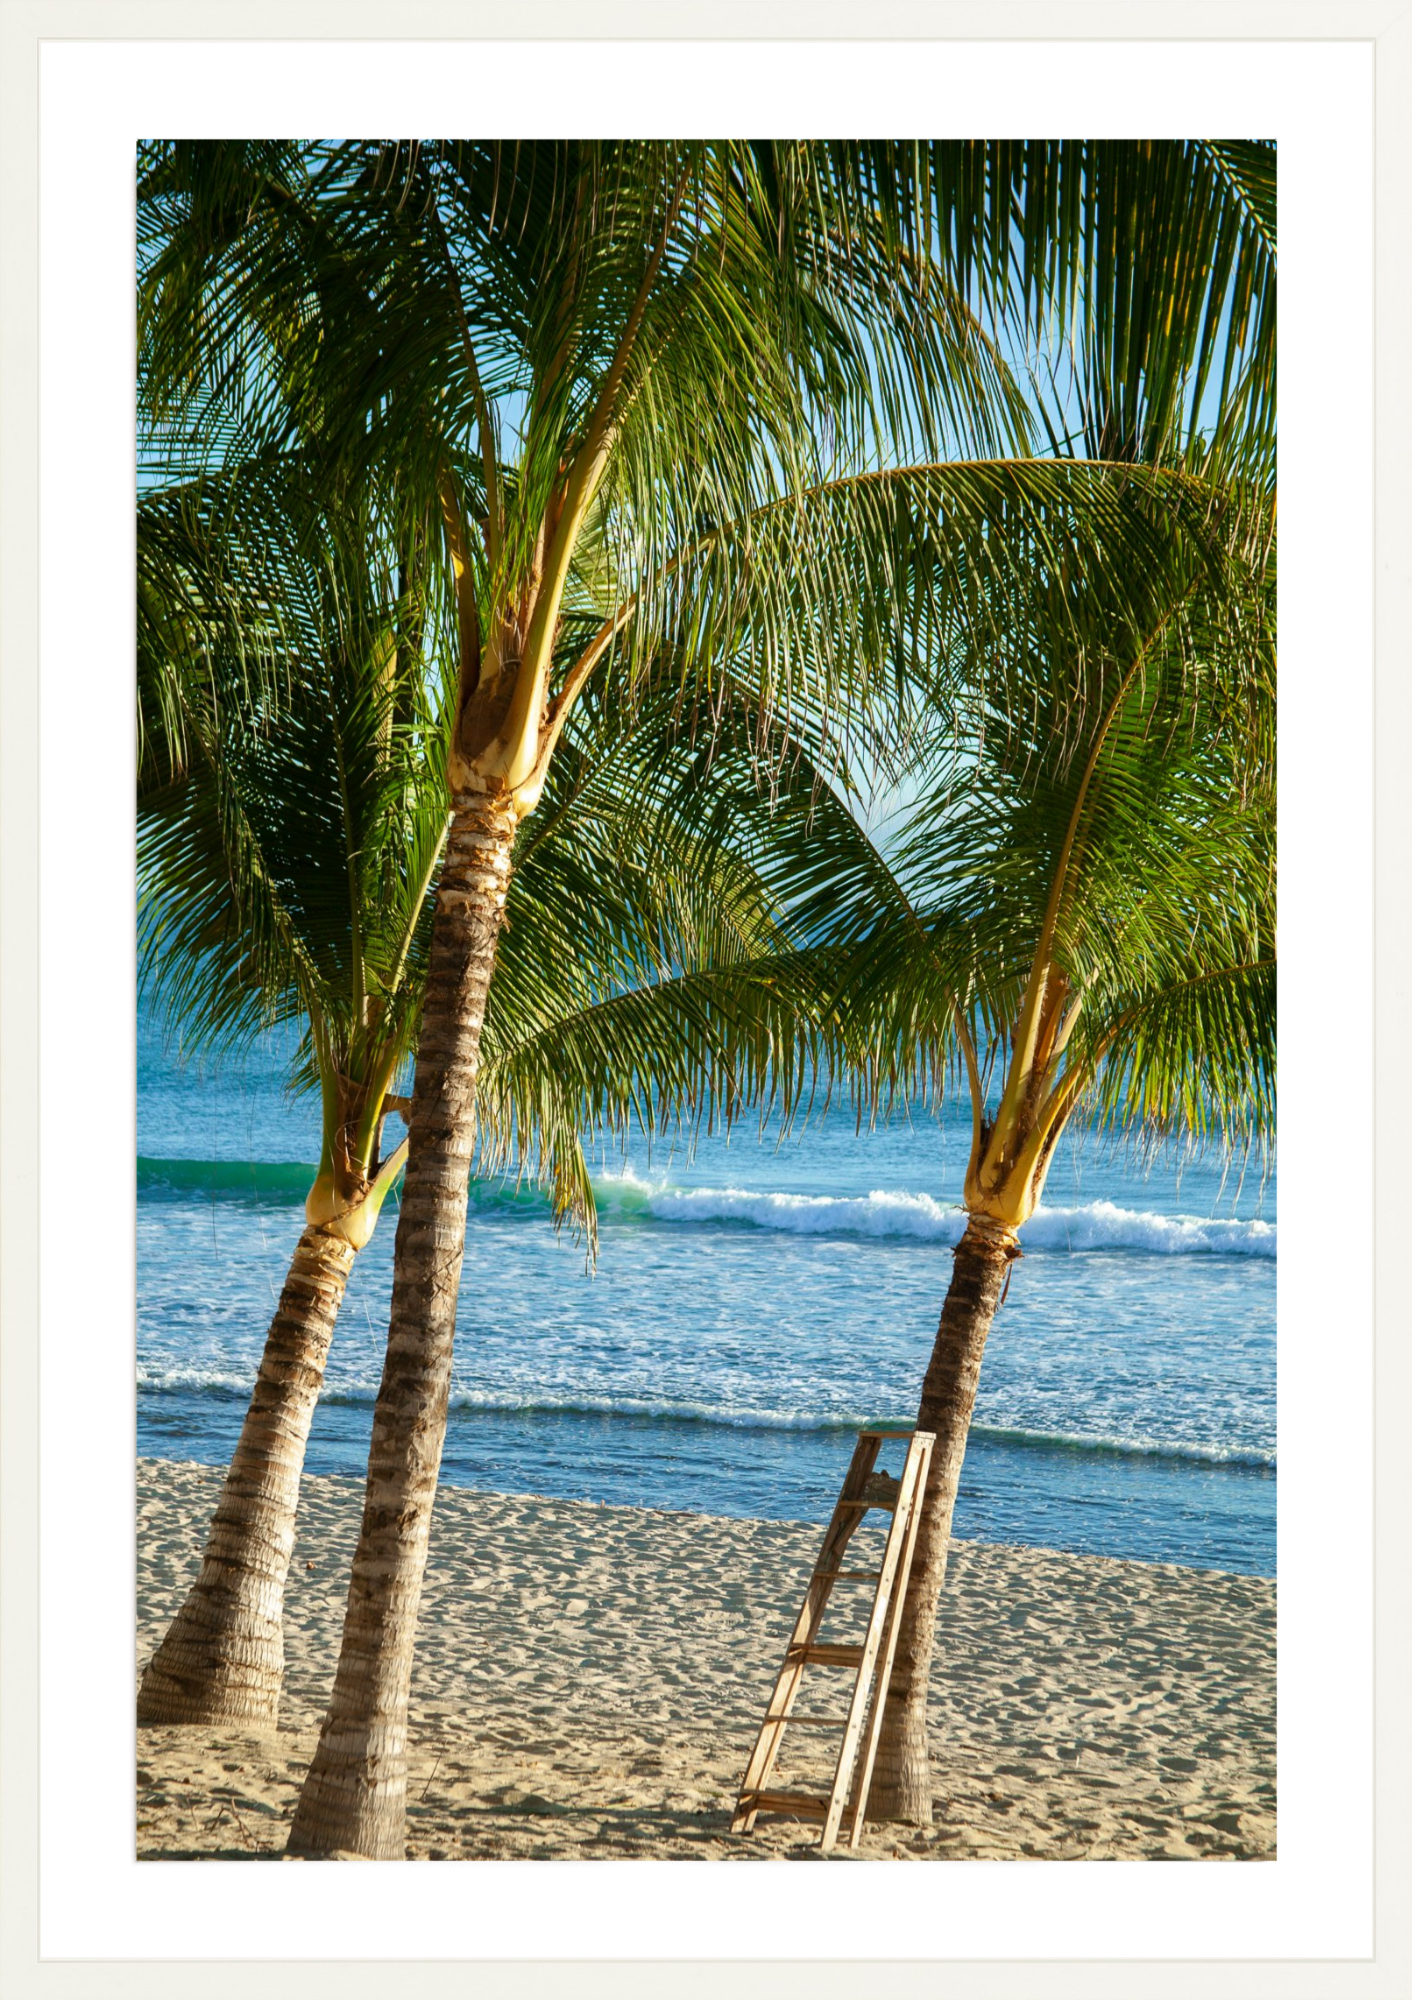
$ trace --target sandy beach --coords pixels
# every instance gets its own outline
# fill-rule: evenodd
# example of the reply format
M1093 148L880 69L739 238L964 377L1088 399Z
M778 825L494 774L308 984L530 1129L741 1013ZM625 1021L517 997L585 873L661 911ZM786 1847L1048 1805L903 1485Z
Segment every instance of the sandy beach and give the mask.
M408 1858L806 1858L817 1829L766 1819L748 1839L728 1833L736 1789L822 1532L818 1527L482 1494L444 1486L437 1501L412 1694ZM869 1827L862 1857L1260 1859L1275 1853L1275 1585L1257 1578L961 1542L952 1553L931 1692L937 1815L933 1828ZM143 1729L137 1732L137 1853L143 1858L278 1857L333 1676L362 1483L314 1476L304 1481L299 1539L286 1602L286 1687L278 1731ZM137 1663L140 1672L192 1578L222 1475L208 1467L145 1459L138 1464ZM794 1764L778 1781L808 1784L824 1767Z

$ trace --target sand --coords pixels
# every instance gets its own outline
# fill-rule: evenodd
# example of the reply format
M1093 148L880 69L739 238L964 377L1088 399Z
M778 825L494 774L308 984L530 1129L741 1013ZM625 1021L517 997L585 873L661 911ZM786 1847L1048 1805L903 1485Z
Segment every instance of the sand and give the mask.
M818 1829L764 1818L749 1838L728 1834L735 1795L822 1528L441 1489L437 1504L412 1693L408 1857L806 1859ZM931 1716L937 1807L932 1828L869 1827L862 1857L1268 1859L1275 1853L1275 1587L1266 1580L1028 1549L959 1543L953 1548L933 1674ZM146 1858L278 1857L331 1683L362 1496L361 1481L306 1478L286 1603L286 1688L279 1729L137 1730L137 1854ZM138 1465L138 1669L145 1663L191 1580L222 1475L202 1466L145 1460ZM822 1707L848 1676L810 1676L810 1712ZM818 1783L823 1762L785 1767L776 1783Z

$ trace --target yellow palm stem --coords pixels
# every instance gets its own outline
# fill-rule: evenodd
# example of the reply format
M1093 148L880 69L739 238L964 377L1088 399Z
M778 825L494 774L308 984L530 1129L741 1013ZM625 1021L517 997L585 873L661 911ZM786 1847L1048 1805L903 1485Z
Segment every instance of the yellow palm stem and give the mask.
M961 1009L958 1004L953 1010L956 1029L966 1067L972 1110L972 1142L971 1157L973 1169L979 1162L983 1125L984 1093L974 1041Z
M354 1146L354 1163L361 1174L366 1175L375 1137L387 1108L386 1099L401 1056L399 1048L394 1044L385 1053L375 1072L367 1094L367 1098L356 1128Z
M449 467L443 465L438 478L438 488L444 525L451 555L457 614L459 660L462 700L472 691L480 679L480 626L468 545L460 503Z
M1087 797L1106 741L1136 677L1178 607L1174 606L1162 616L1142 644L1100 722L1083 771L1052 880L1016 1032L1016 1044L986 1164L999 1163L998 1139L1008 1132L1027 1093L1033 1071L1041 1011L1051 971L1054 942L1067 889L1070 865L1078 838Z
M572 557L583 524L611 458L615 437L618 395L640 331L650 293L661 266L685 188L685 169L670 200L657 242L649 256L639 288L595 404L583 442L564 481L561 506L544 559L542 585L535 594L520 668L503 734L508 753L503 781L517 796L538 760L540 723L546 706L553 640ZM533 724L533 750L528 742Z

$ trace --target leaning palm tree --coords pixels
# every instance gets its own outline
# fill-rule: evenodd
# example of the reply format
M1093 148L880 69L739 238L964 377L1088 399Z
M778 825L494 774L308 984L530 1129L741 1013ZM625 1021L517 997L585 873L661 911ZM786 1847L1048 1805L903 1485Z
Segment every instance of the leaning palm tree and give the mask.
M295 463L211 487L149 494L138 512L142 617L139 814L144 978L191 1050L226 1053L280 1020L303 1029L291 1081L322 1096L322 1158L196 1581L144 1673L137 1714L146 1724L274 1719L283 1675L282 1610L304 1453L343 1290L406 1156L406 1141L380 1159L382 1120L407 1106L393 1089L415 1036L431 906L448 812L435 744L446 735L444 654L407 566L379 565L375 526L351 537L347 498L335 519L303 492L307 469ZM826 1054L807 1013L807 981L790 975L778 913L751 858L781 807L815 783L799 745L768 802L757 784L758 725L742 707L714 737L705 767L677 681L661 678L626 705L588 701L575 718L532 842L519 856L498 1005L487 1020L480 1169L527 1166L553 1190L555 1213L594 1231L594 1205L581 1142L590 1130L776 1103L787 1118Z
M926 1726L928 1679L953 1511L987 1336L1062 1134L1077 1121L1148 1150L1165 1142L1261 1149L1273 1138L1275 1099L1275 896L1271 511L1254 508L1244 526L1247 585L1239 616L1212 615L1197 578L1169 577L1153 590L1146 624L1108 623L1107 645L1081 658L1059 647L1031 659L1034 706L1027 720L983 712L941 752L934 738L920 746L910 772L912 799L882 851L831 857L829 885L817 887L814 919L839 950L835 1000L856 1050L881 1067L951 1063L970 1097L973 1131L961 1198L966 1216L916 1417L937 1438L870 1799L873 1815L929 1824L933 1810Z
M396 1259L389 1357L374 1421L367 1503L331 1710L290 1837L293 1852L401 1852L411 1649L444 1422L482 1031L519 823L538 806L562 733L595 674L639 674L670 631L701 675L745 658L764 705L802 698L812 725L827 724L851 685L860 704L952 622L986 616L974 580L1012 565L984 499L996 495L993 467L936 467L946 452L1024 442L1025 416L976 303L1061 297L1073 260L1046 247L1106 241L1107 206L1021 201L1026 148L703 144L172 149L152 155L144 186L143 350L168 394L159 414L200 453L259 430L261 398L274 384L280 421L337 441L354 463L395 459L399 477L438 503L459 612L460 678L448 764L453 812L434 925ZM1163 155L1147 179L1188 222L1166 242L1208 269L1219 327L1246 219L1211 148ZM1010 477L1004 505L1023 514L1106 496L1050 465ZM569 580L598 555L598 615L584 619ZM895 469L914 456L933 462L916 480Z
M389 1097L414 1045L434 877L444 833L444 698L422 643L426 592L388 557L371 507L348 498L336 516L310 494L310 468L286 459L247 477L147 493L139 508L139 855L141 980L189 1050L232 1054L281 1021L301 1029L291 1082L320 1096L322 1145L300 1235L266 1341L253 1394L210 1530L199 1575L142 1677L137 1716L145 1723L274 1718L283 1674L282 1609L304 1452L339 1307L353 1266L406 1159L406 1140L382 1156Z
M966 1077L973 1133L963 1196L967 1217L917 1415L939 1440L902 1622L870 1805L877 1816L929 1823L932 1809L926 1721L928 1678L957 1488L986 1336L1062 1133L1076 1119L1139 1142L1263 1146L1273 1138L1275 1057L1273 676L1276 218L1275 147L1241 142L1196 144L1206 170L1183 176L1170 146L1102 144L1030 149L1024 201L1031 215L1082 209L1098 226L1050 238L1057 281L1027 295L1024 331L1037 410L1053 451L1109 466L1166 467L1224 541L1236 588L1210 594L1211 571L1153 570L1137 618L1107 602L1113 575L1040 559L1036 568L1105 627L1094 646L1041 620L1028 651L1033 710L1016 728L1014 707L964 738L963 775L935 776L897 830L896 867L871 868L877 927L839 989L890 1049L947 1047ZM1013 254L1029 267L1040 253L1023 224ZM1240 218L1222 242L1221 212Z

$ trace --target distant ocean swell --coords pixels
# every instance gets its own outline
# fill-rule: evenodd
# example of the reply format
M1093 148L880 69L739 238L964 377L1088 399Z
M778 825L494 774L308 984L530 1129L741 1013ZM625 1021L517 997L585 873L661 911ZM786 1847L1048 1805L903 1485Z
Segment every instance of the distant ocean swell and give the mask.
M300 1163L186 1159L161 1159L138 1156L136 1163L138 1193L151 1197L205 1194L279 1200L303 1200L317 1172L316 1167Z
M642 1398L583 1395L539 1395L518 1397L504 1392L464 1390L451 1393L451 1409L490 1416L627 1417L670 1425L697 1425L743 1430L828 1434L854 1433L869 1423L910 1423L911 1417L805 1412L733 1411L696 1403ZM1273 1453L1146 1438L1106 1438L977 1423L970 1432L974 1439L1021 1449L1273 1470L1276 1462ZM228 1372L138 1366L137 1386L139 1395L192 1394L242 1400L250 1395L251 1380ZM366 1380L325 1388L321 1400L334 1405L366 1405L375 1401L378 1383Z
M964 1212L924 1193L875 1191L864 1196L832 1196L732 1188L690 1189L644 1181L629 1172L595 1180L595 1192L603 1217L681 1225L740 1227L799 1235L906 1240L955 1245L965 1226ZM1032 1251L1121 1251L1158 1255L1201 1255L1276 1259L1277 1225L1263 1220L1169 1216L1099 1201L1072 1207L1041 1208L1022 1231L1022 1242ZM138 1189L148 1197L206 1195L285 1202L303 1198L315 1169L301 1164L138 1159ZM477 1211L541 1211L546 1204L530 1187L485 1180L473 1185L472 1204Z

